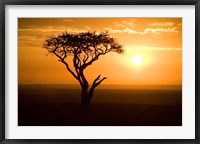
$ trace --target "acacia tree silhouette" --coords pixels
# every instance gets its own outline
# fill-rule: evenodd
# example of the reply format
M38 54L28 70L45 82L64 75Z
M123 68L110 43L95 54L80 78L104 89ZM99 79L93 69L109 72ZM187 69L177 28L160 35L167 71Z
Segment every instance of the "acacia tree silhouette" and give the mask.
M68 70L79 83L81 87L81 105L80 116L82 117L86 117L88 113L92 97L93 97L95 88L99 85L106 79L108 78L105 77L101 78L101 75L97 76L94 80L90 87L89 84L84 74L84 70L89 66L95 62L97 60L98 60L101 55L104 55L110 52L116 52L120 54L124 52L122 45L121 45L113 38L106 32L97 33L95 32L86 32L75 34L70 34L66 32L61 35L59 35L55 37L51 37L44 42L43 48L47 49L48 51L58 57L59 61L65 65L67 70ZM66 59L70 56L72 56L73 69L70 68L69 63Z

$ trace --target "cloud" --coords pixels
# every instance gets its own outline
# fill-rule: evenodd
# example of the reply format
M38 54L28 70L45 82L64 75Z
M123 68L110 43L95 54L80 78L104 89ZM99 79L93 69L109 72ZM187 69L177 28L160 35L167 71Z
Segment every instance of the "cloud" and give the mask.
M153 50L166 51L180 51L183 49L181 48L169 48L155 47L144 47L140 49L147 50Z
M73 22L73 20L71 19L65 19L62 21L69 22Z
M19 34L18 37L19 46L22 47L39 47L43 46L41 45L44 41L44 40L50 36L52 36L60 34L65 31L69 32L70 33L77 33L90 31L92 29L88 26L87 26L83 29L74 28L64 27L54 27L51 26L47 27L39 27L41 28L35 27L31 27L18 29L19 32L17 33Z
M58 33L66 31L72 33L76 33L85 32L89 30L90 30L92 29L88 26L86 26L85 29L70 28L68 27L49 27L35 28L28 28L18 29L19 32L45 32L43 33L50 32L56 32Z
M157 33L157 34L162 32L169 33L177 33L180 31L177 31L175 27L171 28L147 28L144 30L144 34L147 33Z
M20 35L19 37L18 35L18 40L21 41L27 40L31 41L38 40L38 37L37 36L25 35Z
M175 23L170 22L166 22L164 23L152 23L148 25L150 26L171 26Z
M90 30L92 29L88 26L86 26L87 31L88 30Z
M19 35L18 37L18 41L19 47L22 47L20 48L25 47L25 48L28 47L37 47L41 48L42 47L41 42L42 44L44 39L45 41L45 37L41 37L28 35Z
M109 28L105 28L105 30L110 32L111 33L123 33L136 34L143 34L141 32L137 32L137 31L129 28L121 29L115 29Z
M177 33L180 31L177 31L175 27L171 28L147 28L142 31L137 31L133 29L128 28L120 29L105 28L105 30L110 32L111 33L123 33L134 34L138 34L142 35L151 33L155 34L166 33Z
M135 49L136 50L145 50L160 51L182 51L182 48L178 47L180 48L174 47L175 48L171 47L158 47L154 46L140 45L126 45L125 48L127 51L131 51Z
M178 23L178 26L182 26L182 23Z
M115 23L114 25L117 27L125 28L130 27L135 27L136 25L134 22L130 21L124 21L126 20L122 21L121 23Z

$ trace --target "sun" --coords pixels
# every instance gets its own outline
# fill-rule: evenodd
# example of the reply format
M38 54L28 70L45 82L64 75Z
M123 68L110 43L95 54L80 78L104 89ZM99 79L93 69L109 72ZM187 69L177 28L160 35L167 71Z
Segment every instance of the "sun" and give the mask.
M133 56L131 60L133 65L136 66L138 66L142 64L143 60L143 59L140 55L137 55Z

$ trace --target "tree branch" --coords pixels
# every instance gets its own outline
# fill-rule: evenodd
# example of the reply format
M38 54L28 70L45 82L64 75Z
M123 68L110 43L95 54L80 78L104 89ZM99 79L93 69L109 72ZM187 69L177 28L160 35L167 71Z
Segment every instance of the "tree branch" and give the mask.
M99 75L94 81L90 89L89 93L90 99L92 99L95 87L96 88L99 84L100 86L100 83L104 81L104 80L108 78L106 77L102 77L104 78L100 79L101 75Z
M88 88L89 86L88 81L86 79L82 69L80 71L80 76L82 80L84 85Z
M87 63L85 62L82 67L84 69L88 66L92 64L94 61L98 60L98 59L100 55L104 55L112 50L111 48L109 49L107 48L109 47L104 45L106 49L104 52L102 49L97 49L99 48L95 47L95 55L94 53L95 56ZM100 52L97 51L101 50L100 51Z
M100 83L106 79L107 79L107 77L103 77L100 81L95 84L95 87L97 87Z
M53 52L60 60L59 61L65 64L66 67L69 72L78 80L79 80L77 75L70 69L68 64L66 64L68 63L64 61L64 59L57 54L55 53L57 52Z
M78 56L77 51L75 51L74 54L73 62L75 70L77 74L77 78L78 76L80 78L79 68L78 64L79 65L80 58L79 60Z

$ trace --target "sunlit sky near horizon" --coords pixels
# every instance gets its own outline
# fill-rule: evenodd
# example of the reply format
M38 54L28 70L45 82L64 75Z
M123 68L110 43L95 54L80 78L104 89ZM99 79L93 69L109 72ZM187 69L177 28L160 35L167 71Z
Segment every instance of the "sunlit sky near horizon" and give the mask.
M66 69L62 63L58 62L58 58L52 55L47 55L48 53L46 49L42 48L45 40L51 36L55 36L65 31L69 33L75 33L91 31L102 32L107 32L121 44L122 44L125 50L125 54L109 53L102 57L86 69L85 73L87 78L90 83L100 74L103 76L109 77L101 84L134 84L138 85L145 84L153 84L157 85L164 84L169 84L178 85L182 84L182 18L18 18L18 76L19 84L79 84L76 80ZM142 62L138 65L134 65L133 58L134 56L138 56L142 58Z

